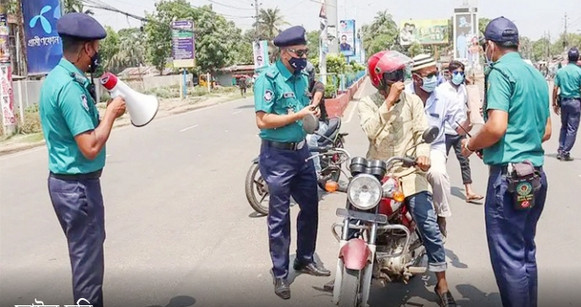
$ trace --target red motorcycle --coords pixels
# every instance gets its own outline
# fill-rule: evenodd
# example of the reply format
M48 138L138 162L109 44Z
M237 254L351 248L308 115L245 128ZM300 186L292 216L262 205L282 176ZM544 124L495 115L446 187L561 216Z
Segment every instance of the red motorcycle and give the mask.
M331 192L336 191L345 192L347 196L346 208L338 208L336 214L344 219L342 223L335 223L332 227L333 234L340 243L336 275L333 287L333 302L342 306L367 306L372 279L378 281L383 285L389 282L401 280L406 283L413 275L425 273L426 267L421 265L425 250L420 234L404 201L405 196L401 191L398 179L390 172L395 166L414 167L417 159L410 157L392 157L386 161L378 160L369 160L359 157L351 159L349 153L342 149L335 149L327 154L341 153L350 159L349 171L351 175L347 188L330 181L325 188ZM438 128L433 127L424 132L423 141L430 144L438 134Z

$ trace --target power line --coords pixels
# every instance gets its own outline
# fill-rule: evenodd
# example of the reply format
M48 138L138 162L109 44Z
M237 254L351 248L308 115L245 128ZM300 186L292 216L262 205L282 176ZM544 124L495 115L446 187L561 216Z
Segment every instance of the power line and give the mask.
M227 4L222 3L212 0L208 0L208 2L222 6L235 9L242 10L255 10L251 8L245 8L234 6Z

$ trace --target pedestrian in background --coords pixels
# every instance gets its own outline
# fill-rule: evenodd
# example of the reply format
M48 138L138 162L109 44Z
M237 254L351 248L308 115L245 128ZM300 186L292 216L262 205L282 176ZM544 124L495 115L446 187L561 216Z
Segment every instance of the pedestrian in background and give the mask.
M503 306L537 306L537 274L535 237L537 223L544 208L547 191L547 180L543 169L544 153L542 143L551 137L551 123L549 115L549 95L547 82L535 68L523 61L518 51L519 39L517 26L503 16L490 21L485 30L485 56L492 64L487 79L486 101L484 106L486 122L480 131L473 138L464 141L463 154L468 157L475 151L483 150L484 163L490 166L487 194L485 202L485 213L486 231L491 263L499 290Z
M574 145L579 127L581 111L581 67L575 65L579 59L579 50L576 48L571 48L568 53L568 64L557 71L554 82L553 97L553 107L554 111L557 115L561 114L561 127L559 137L559 145L557 159L564 161L573 161L570 152Z
M59 63L48 75L42 86L39 103L41 123L48 150L49 169L48 186L51 201L58 219L67 239L73 278L73 293L75 302L82 298L88 300L92 306L103 307L102 289L104 270L104 254L103 245L105 237L104 209L100 183L100 178L106 159L105 144L109 137L114 121L125 112L125 101L119 96L108 103L104 116L101 120L90 89L91 84L85 76L85 72L94 72L99 65L99 40L106 38L106 31L97 21L87 14L71 13L63 16L58 20L57 30L63 41L63 57Z
M448 70L451 78L446 82L439 86L442 100L443 100L454 109L462 110L460 111L466 115L467 120L464 124L468 132L471 128L470 121L470 112L468 109L468 98L465 83L465 68L464 64L458 61L452 61L448 66ZM475 193L472 189L472 183L470 163L468 159L462 155L462 141L466 138L466 134L459 134L446 120L445 124L446 156L449 156L450 149L454 148L456 156L460 164L463 183L465 187L465 197L467 202L472 202L482 200L483 196Z

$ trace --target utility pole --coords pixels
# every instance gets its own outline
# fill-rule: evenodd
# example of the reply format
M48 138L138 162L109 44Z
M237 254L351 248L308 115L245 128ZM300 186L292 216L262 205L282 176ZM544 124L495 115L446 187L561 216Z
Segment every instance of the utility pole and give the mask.
M563 47L566 51L568 46L567 25L568 21L567 17L567 13L565 11L564 22L564 34Z
M254 6L255 10L255 42L257 42L258 44L259 38L259 5L258 0L254 0L254 4L251 5Z
M550 48L551 44L550 29L548 32L548 37L547 52L547 57L549 61L550 59Z

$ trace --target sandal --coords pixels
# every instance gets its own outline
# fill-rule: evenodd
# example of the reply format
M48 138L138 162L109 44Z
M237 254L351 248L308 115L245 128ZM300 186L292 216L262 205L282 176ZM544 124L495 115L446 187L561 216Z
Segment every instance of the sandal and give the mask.
M437 289L439 285L436 285L434 289L435 294L438 296L439 300L438 304L442 307L451 306L456 306L457 304L450 291L440 294Z
M484 198L485 197L477 194L466 195L466 202L471 203L476 203Z

